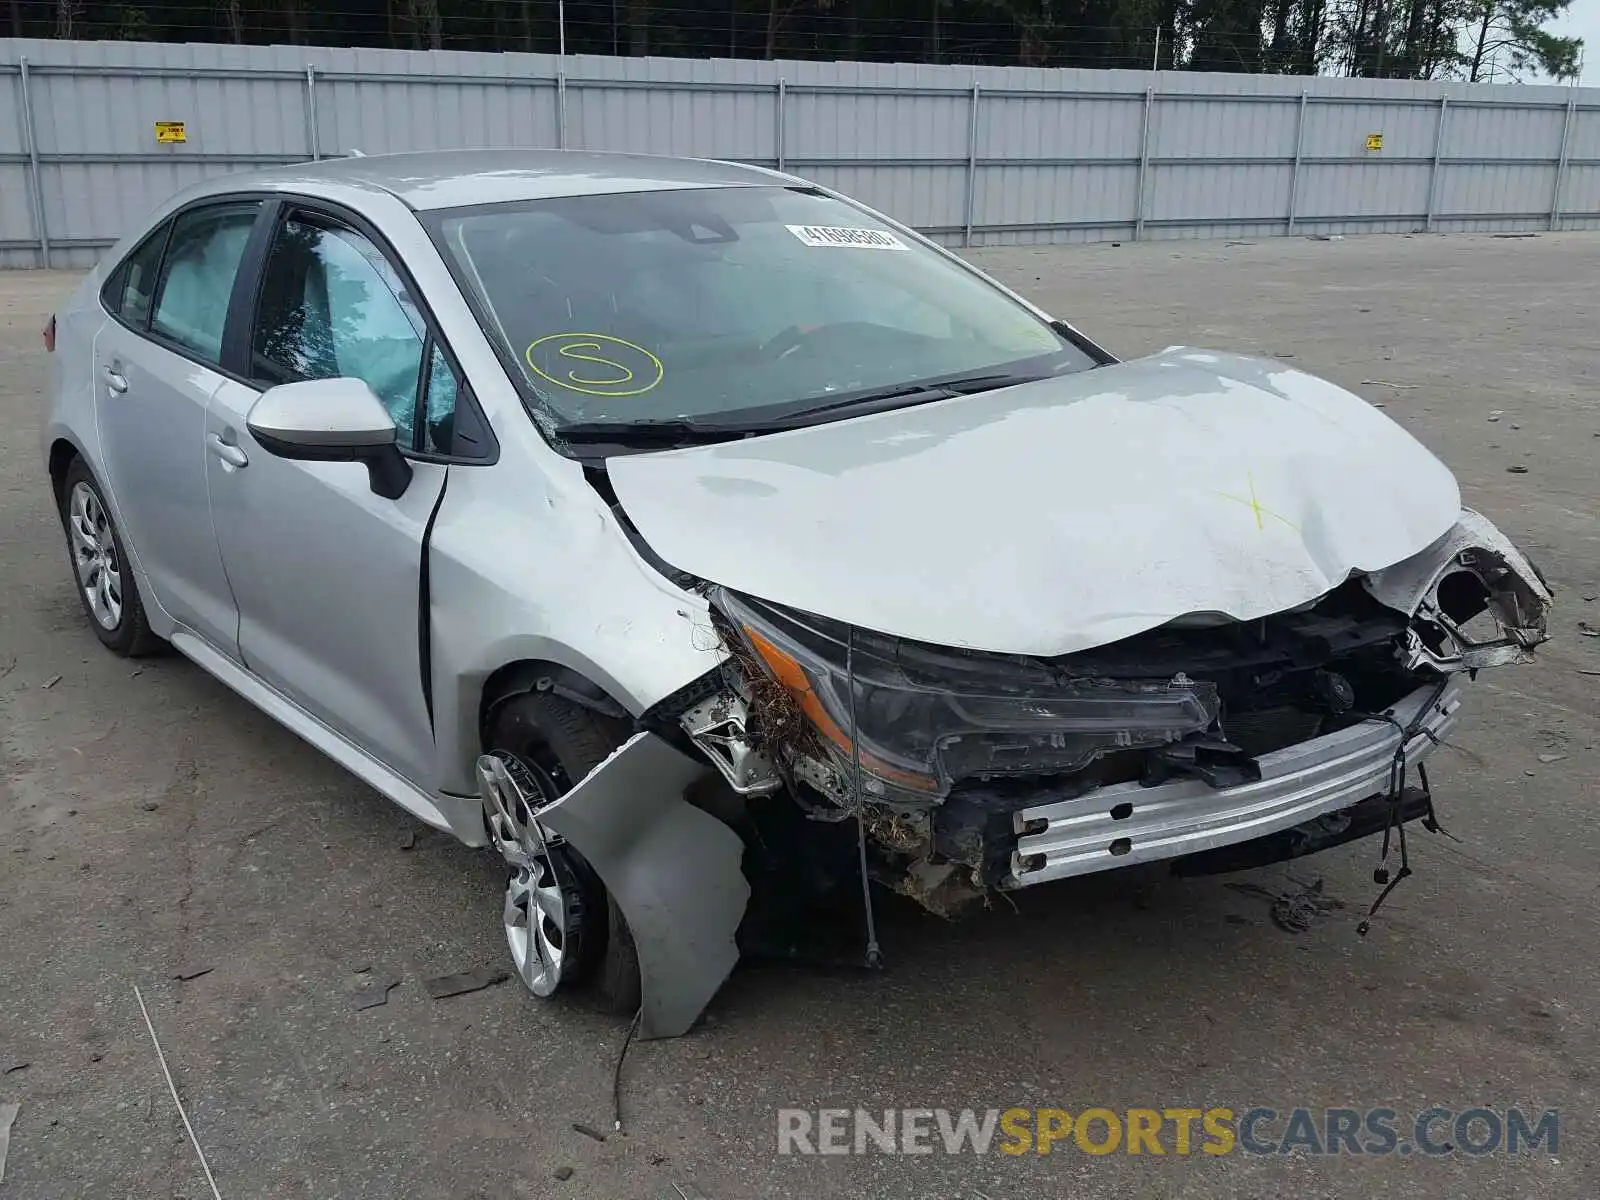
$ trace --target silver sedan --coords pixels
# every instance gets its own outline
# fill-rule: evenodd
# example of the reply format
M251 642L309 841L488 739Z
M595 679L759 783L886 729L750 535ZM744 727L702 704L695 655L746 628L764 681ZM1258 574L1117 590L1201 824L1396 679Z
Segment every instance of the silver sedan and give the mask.
M1451 473L1401 428L1357 397L1279 363L1184 348L1125 363L888 217L804 180L741 164L552 152L494 151L361 157L212 180L171 199L94 270L45 330L57 384L43 449L90 628L115 653L176 649L425 822L500 853L510 868L502 919L518 975L537 996L584 984L654 1037L687 1030L744 951L793 944L829 891L859 907L861 956L875 961L874 884L948 914L1008 889L1160 859L1183 871L1224 870L1296 856L1380 831L1404 853L1407 822L1433 823L1435 799L1418 764L1449 728L1475 671L1525 660L1545 635L1548 586L1488 520L1464 508Z

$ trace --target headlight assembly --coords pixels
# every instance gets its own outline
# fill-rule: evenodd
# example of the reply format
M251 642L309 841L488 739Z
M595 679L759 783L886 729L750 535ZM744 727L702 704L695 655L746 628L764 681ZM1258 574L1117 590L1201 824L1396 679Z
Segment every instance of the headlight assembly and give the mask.
M1075 676L1053 664L1019 657L925 646L862 630L851 631L835 622L785 609L720 589L712 597L746 654L787 691L847 776L859 748L863 790L872 798L889 803L924 806L941 800L959 778L1071 774L1108 752L1159 747L1212 727L1221 705L1214 685L1182 676L1161 680L1115 680ZM853 661L855 721L851 717L850 688Z

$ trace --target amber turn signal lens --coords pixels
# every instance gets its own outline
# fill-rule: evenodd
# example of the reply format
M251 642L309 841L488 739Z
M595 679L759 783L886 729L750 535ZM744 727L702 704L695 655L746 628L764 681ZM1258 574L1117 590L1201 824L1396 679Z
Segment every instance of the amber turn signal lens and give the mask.
M788 689L817 730L847 756L852 756L857 752L851 737L842 730L818 697L805 670L797 660L747 624L740 625L750 644L766 663L774 678ZM880 779L911 790L926 792L938 792L938 781L930 777L897 768L862 750L859 755L863 769Z

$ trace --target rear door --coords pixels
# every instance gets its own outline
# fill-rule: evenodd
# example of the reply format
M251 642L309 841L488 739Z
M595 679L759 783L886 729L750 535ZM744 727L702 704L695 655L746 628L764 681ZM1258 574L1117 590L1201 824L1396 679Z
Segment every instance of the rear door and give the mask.
M104 299L113 316L96 335L94 353L95 406L106 470L124 528L156 600L169 615L230 656L237 656L237 615L212 527L207 495L205 423L209 400L226 379L221 369L224 326L245 246L262 205L256 200L223 200L186 208L148 237L112 275Z
M267 245L248 343L248 382L228 381L213 397L207 436L232 452L209 460L212 517L240 615L239 647L247 668L322 721L419 786L431 786L433 737L422 648L426 639L422 568L427 528L443 492L457 396L456 370L431 332L405 277L371 232L323 208L285 204ZM288 460L268 453L250 435L245 417L263 390L281 382L349 376L367 381L395 420L399 445L412 461L413 478L397 501L375 495L361 464Z

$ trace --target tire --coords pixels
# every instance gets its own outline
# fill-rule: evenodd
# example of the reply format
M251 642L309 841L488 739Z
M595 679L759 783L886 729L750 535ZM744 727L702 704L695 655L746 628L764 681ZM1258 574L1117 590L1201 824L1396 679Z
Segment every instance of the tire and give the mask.
M92 630L106 648L123 657L141 657L160 652L167 644L150 630L133 569L101 488L83 459L74 458L63 479L59 510L78 594Z
M510 754L550 780L558 794L566 792L621 745L629 732L624 722L601 715L550 693L533 692L513 697L499 704L491 713L486 728L486 751ZM578 964L575 981L586 989L600 1010L617 1015L631 1015L639 1009L641 990L637 952L624 916L591 867L567 845L586 897L585 912L606 915L593 929L585 928L584 961Z

